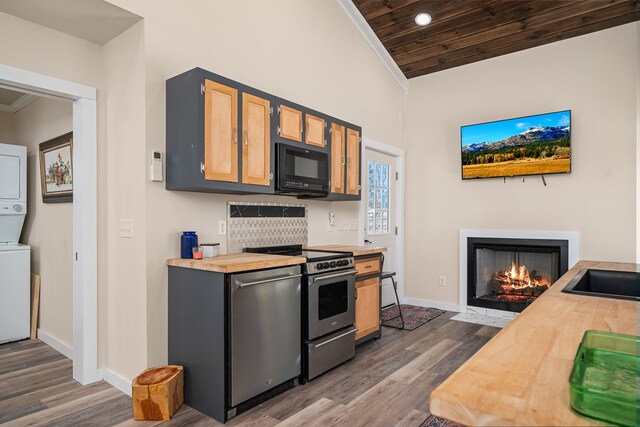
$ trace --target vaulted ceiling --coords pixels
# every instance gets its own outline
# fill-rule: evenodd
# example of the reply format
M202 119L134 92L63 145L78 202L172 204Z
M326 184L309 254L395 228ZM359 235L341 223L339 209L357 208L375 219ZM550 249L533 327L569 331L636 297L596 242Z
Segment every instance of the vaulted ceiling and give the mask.
M411 78L526 49L640 20L640 0L411 0L352 0L355 5L406 77ZM420 12L431 14L432 23L423 27L417 25L413 19Z

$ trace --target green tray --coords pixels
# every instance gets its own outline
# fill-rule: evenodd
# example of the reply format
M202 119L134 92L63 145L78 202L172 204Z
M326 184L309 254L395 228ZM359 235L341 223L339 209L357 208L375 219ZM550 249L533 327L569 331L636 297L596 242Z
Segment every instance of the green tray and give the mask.
M580 414L603 421L628 426L635 426L640 425L640 337L592 330L587 330L584 335L576 355L573 368L569 378L571 407Z

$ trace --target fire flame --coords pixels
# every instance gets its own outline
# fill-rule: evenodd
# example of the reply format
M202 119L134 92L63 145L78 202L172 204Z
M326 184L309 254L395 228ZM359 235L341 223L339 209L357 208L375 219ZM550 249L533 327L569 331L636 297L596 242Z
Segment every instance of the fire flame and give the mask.
M498 276L503 278L502 286L505 290L509 289L518 290L543 286L549 287L549 283L545 279L538 277L532 278L529 274L525 265L517 266L515 262L512 262L511 269L503 272L499 272Z

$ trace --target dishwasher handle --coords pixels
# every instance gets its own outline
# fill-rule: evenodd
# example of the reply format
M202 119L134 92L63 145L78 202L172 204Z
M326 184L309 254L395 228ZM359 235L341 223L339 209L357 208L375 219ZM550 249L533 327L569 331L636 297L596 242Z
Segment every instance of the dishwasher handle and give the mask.
M302 277L302 274L297 274L293 275L290 275L256 281L244 283L236 281L234 285L240 288L257 285L261 284L274 282L296 278Z

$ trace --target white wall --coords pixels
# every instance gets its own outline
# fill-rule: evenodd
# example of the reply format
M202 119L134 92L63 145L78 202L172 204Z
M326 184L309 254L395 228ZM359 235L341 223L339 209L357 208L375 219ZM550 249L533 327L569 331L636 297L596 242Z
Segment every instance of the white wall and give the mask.
M0 63L91 86L97 87L100 79L101 57L101 47L95 44L0 12Z
M165 150L165 80L197 66L362 126L365 135L385 143L399 145L403 143L402 122L398 119L403 110L403 92L335 1L293 0L232 2L219 0L176 3L168 0L145 2L126 0L110 1L143 17L145 21L147 165L152 149ZM236 196L165 191L163 183L147 182L147 258L148 364L153 365L166 363L167 341L167 267L163 264L166 258L179 256L179 236L183 229L196 229L201 241L221 242L226 249L226 238L217 234L217 221L226 218L226 201L248 200L299 203L295 198L260 196ZM334 243L358 243L357 231L327 232L327 218L329 210L336 212L336 219L358 219L357 203L334 203L309 201L309 242L313 244Z
M15 144L16 139L15 130L14 117L14 113L0 111L0 143L11 144Z
M636 141L638 65L637 23L626 25L410 80L407 113L407 162L406 223L406 296L455 304L458 300L458 233L460 228L481 229L573 230L580 231L580 258L587 259L634 262L636 225ZM546 176L547 186L543 186L540 177L517 178L462 181L460 175L460 126L563 109L572 109L572 174ZM438 287L438 275L446 276L448 284L444 287Z
M106 252L101 255L107 259L106 284L99 292L103 310L100 326L100 342L103 347L101 365L119 375L129 378L134 377L147 367L146 338L147 334L146 313L146 247L147 237L145 195L145 82L144 59L144 23L140 21L105 45L103 49L103 83L104 91L100 100L106 121L103 128L103 145L99 151L99 164L105 173L100 177L99 190L102 195L106 195L106 206L99 210L106 214L106 236L101 237L106 241ZM133 238L120 238L120 219L133 220Z
M21 237L21 243L31 244L31 272L41 276L41 290L39 328L71 349L73 340L72 312L73 288L73 255L72 203L43 203L40 179L39 156L39 144L68 132L72 131L72 103L44 98L39 98L15 114L15 128L18 144L27 147L28 187L27 215Z

